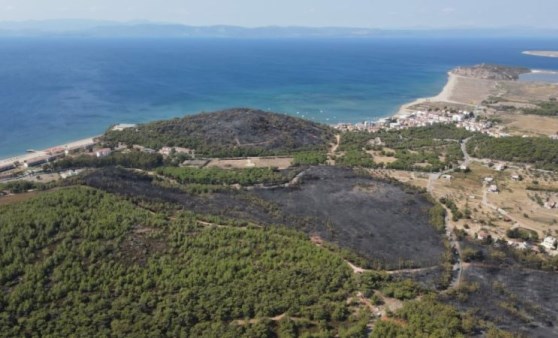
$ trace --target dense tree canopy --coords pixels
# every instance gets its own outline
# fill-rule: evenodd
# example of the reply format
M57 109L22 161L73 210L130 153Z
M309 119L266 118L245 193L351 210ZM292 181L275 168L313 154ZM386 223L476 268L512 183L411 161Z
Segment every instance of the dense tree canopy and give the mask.
M534 164L537 168L552 170L558 170L558 140L554 140L546 137L527 137L525 138L517 136L511 137L495 138L487 136L477 136L468 142L468 152L474 157Z
M46 193L30 201L0 208L0 246L1 260L0 283L4 291L0 297L0 331L6 336L20 336L32 332L56 336L89 335L93 332L100 335L235 336L251 336L260 329L270 334L277 329L277 323L264 319L286 313L290 316L301 318L311 327L315 321L342 322L347 320L346 298L354 288L352 273L342 259L326 250L316 247L303 235L287 230L211 226L199 223L192 213L178 213L170 219L138 207L112 195L88 188L69 188ZM250 325L240 325L237 320L260 318Z

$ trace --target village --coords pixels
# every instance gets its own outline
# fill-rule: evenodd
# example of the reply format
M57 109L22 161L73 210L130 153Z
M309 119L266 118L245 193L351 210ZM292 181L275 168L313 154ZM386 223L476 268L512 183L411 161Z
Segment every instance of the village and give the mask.
M354 124L342 123L333 126L340 131L352 131L375 132L382 130L398 130L416 127L423 127L438 124L454 124L458 127L473 132L478 132L486 134L493 137L505 137L510 135L502 131L502 127L490 120L482 117L481 113L485 113L486 107L478 106L472 111L451 109L447 107L443 109L438 108L425 110L418 110L407 113L400 113L392 117L383 118L376 121L366 121Z

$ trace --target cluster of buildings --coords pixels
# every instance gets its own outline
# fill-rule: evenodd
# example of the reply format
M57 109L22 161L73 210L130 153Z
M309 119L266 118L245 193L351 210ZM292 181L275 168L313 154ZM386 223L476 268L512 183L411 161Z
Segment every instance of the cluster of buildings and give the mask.
M538 252L540 251L537 245L524 240L516 239L507 239L506 244L511 247L521 250L533 250ZM551 236L547 236L539 243L543 248L549 252L555 253L558 248L558 239ZM476 238L480 241L489 240L489 239L496 240L486 229L482 229L476 234Z
M383 118L375 122L369 121L354 124L344 123L339 123L333 127L341 131L360 131L375 132L381 130L396 130L414 127L422 127L437 124L454 124L458 127L474 132L479 132L487 134L494 137L504 137L509 135L500 131L491 121L483 121L476 118L475 112L463 111L457 111L440 110L438 111L417 111L407 114L402 114L388 118Z

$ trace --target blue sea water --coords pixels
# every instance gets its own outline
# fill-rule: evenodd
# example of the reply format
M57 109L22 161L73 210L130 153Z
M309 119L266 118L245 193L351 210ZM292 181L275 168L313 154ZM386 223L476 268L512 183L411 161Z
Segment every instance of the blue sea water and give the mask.
M278 40L176 39L45 39L0 39L0 158L16 155L30 148L43 148L102 133L111 124L143 122L232 107L252 107L281 112L326 123L353 122L374 119L394 113L400 105L418 98L437 94L445 84L447 71L456 66L483 63L495 63L543 69L558 70L558 60L520 54L525 50L558 50L558 40L492 39L457 39Z

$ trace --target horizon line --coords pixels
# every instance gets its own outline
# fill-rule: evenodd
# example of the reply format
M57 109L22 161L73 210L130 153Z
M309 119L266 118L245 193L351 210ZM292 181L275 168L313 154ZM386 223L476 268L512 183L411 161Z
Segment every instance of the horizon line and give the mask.
M443 27L429 26L403 26L397 27L347 26L325 25L321 26L303 25L288 25L274 24L266 25L246 26L234 24L221 23L215 24L189 24L184 22L164 21L157 21L146 19L116 20L104 19L62 18L54 19L40 19L18 20L0 20L0 24L15 24L61 22L76 23L81 22L98 23L102 25L148 25L171 26L177 26L201 28L224 27L230 27L246 29L284 28L287 29L291 28L314 29L359 29L389 31L438 31L461 30L547 30L551 31L558 30L558 26L554 27L523 26L519 25L489 26L447 26Z

